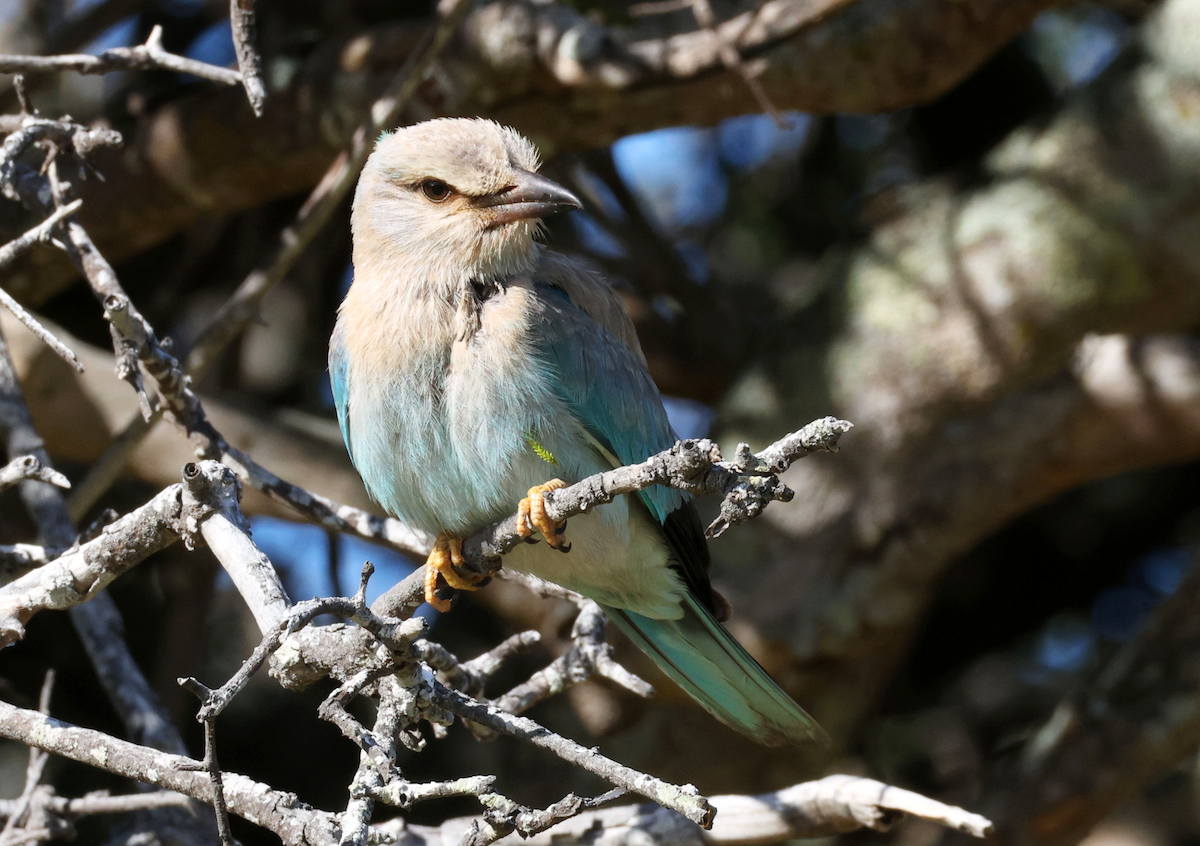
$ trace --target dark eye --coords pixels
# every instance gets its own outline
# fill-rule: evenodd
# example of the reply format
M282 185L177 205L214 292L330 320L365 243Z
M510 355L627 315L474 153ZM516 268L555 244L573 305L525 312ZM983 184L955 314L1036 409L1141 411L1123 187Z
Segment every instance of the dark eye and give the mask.
M425 179L420 184L420 189L426 198L434 202L441 202L447 199L452 192L449 186L445 183L439 180L433 179Z

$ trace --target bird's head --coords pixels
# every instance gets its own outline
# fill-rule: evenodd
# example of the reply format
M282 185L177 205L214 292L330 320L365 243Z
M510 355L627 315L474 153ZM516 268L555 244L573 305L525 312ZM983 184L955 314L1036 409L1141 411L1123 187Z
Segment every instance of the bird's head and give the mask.
M518 132L489 120L449 118L426 121L382 136L364 167L356 192L352 216L356 273L374 267L402 273L407 280L451 288L479 278L504 278L531 268L541 218L551 213L581 207L579 200L569 191L537 173L539 162L536 148Z

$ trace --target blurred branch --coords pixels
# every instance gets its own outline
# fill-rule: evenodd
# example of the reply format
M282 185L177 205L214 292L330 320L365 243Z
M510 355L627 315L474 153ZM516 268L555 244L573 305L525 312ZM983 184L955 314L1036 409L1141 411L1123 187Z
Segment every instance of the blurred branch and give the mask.
M798 419L835 398L834 409L857 424L854 455L827 467L794 469L784 479L796 489L819 490L828 507L818 518L789 510L769 517L772 533L756 532L736 548L720 550L734 600L754 598L761 635L788 643L794 683L806 691L814 715L834 737L851 738L870 705L898 673L942 574L956 558L1013 517L1079 484L1122 471L1200 457L1197 377L1184 339L1161 336L1192 329L1200 318L1200 262L1194 250L1200 148L1189 141L1191 121L1178 110L1179 97L1199 97L1194 4L1171 0L1146 19L1139 52L1116 64L1052 118L1018 129L984 160L984 179L963 186L939 179L896 190L896 212L859 250L828 257L823 268L848 308L833 324L811 332L803 314L781 322L754 369L755 393L731 389L722 438L763 439L783 420Z
M162 46L162 27L155 25L143 46L112 48L98 55L83 54L51 56L0 55L0 73L37 73L59 71L71 71L83 74L104 74L121 71L157 68L186 74L228 85L236 85L243 81L239 72L169 53Z
M1085 675L1017 755L1000 759L986 776L984 793L999 825L1002 844L1067 844L1076 842L1115 807L1136 795L1165 772L1193 756L1200 741L1200 715L1189 705L1200 696L1200 623L1195 612L1200 598L1200 567L1193 567L1174 593L1157 608L1133 641ZM1078 447L1065 449L1068 462L1097 460L1107 449L1122 453L1164 448L1167 440L1185 436L1200 454L1200 341L1194 338L1131 339L1111 336L1087 342L1077 372L1086 400L1103 408L1098 420L1077 410L1068 431Z
M87 186L83 221L101 250L118 262L152 246L203 215L232 213L310 188L351 136L377 95L416 49L411 46L425 27L399 24L332 40L313 52L286 91L272 92L272 109L257 120L230 93L179 98L148 118L131 142L135 150L129 157L107 156L97 162L107 181ZM711 123L758 108L729 79L712 36L698 25L667 38L652 20L622 26L601 24L562 5L515 0L472 9L460 35L451 42L420 99L427 109L489 115L539 140L545 152L593 148L624 134L684 123ZM745 57L766 62L757 80L778 110L881 112L932 99L966 76L1057 0L899 0L885 5L852 0L744 0L717 31ZM25 266L9 288L20 299L36 302L50 296L71 278L63 268ZM178 137L170 127L210 124L213 131ZM122 208L120 217L99 213L105 208ZM145 160L157 163L153 170L132 165Z

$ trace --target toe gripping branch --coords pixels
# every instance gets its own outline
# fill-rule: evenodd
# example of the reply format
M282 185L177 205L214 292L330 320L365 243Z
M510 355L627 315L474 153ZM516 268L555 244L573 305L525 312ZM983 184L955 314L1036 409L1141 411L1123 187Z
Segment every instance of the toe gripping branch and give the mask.
M545 494L551 491L567 487L567 483L559 479L553 479L543 484L532 487L527 491L527 496L520 501L516 519L516 531L523 538L530 540L535 532L540 533L550 547L565 553L570 551L571 545L565 542L566 521L552 521L546 511L544 499Z
M426 561L425 580L425 601L441 613L450 610L450 601L437 596L438 575L452 588L458 590L476 590L481 577L464 578L455 570L455 566L465 564L462 554L463 538L445 533L440 533L437 538L435 544Z
M462 552L463 538L443 532L439 534L426 562L424 590L426 602L438 611L444 612L450 610L451 602L438 596L438 576L451 588L457 590L476 590L485 577L463 577L454 568L465 564ZM566 521L552 521L547 514L544 499L545 493L566 487L567 483L558 478L529 489L527 496L520 501L516 521L516 532L531 543L535 533L540 533L550 547L565 553L572 548L565 540Z

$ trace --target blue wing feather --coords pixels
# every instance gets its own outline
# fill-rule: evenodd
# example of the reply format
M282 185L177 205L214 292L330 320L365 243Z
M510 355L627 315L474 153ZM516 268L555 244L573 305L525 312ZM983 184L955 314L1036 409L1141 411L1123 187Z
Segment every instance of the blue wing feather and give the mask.
M573 303L566 292L552 285L538 284L537 291L544 306L543 323L535 334L539 353L548 365L556 392L571 409L591 436L623 464L635 463L672 446L676 440L657 389L638 354L594 321ZM679 490L654 485L639 492L640 498L660 523L685 502L685 496Z
M329 370L334 403L338 421L346 448L353 462L349 424L347 371L348 367L344 344L339 326L331 338L329 353Z

